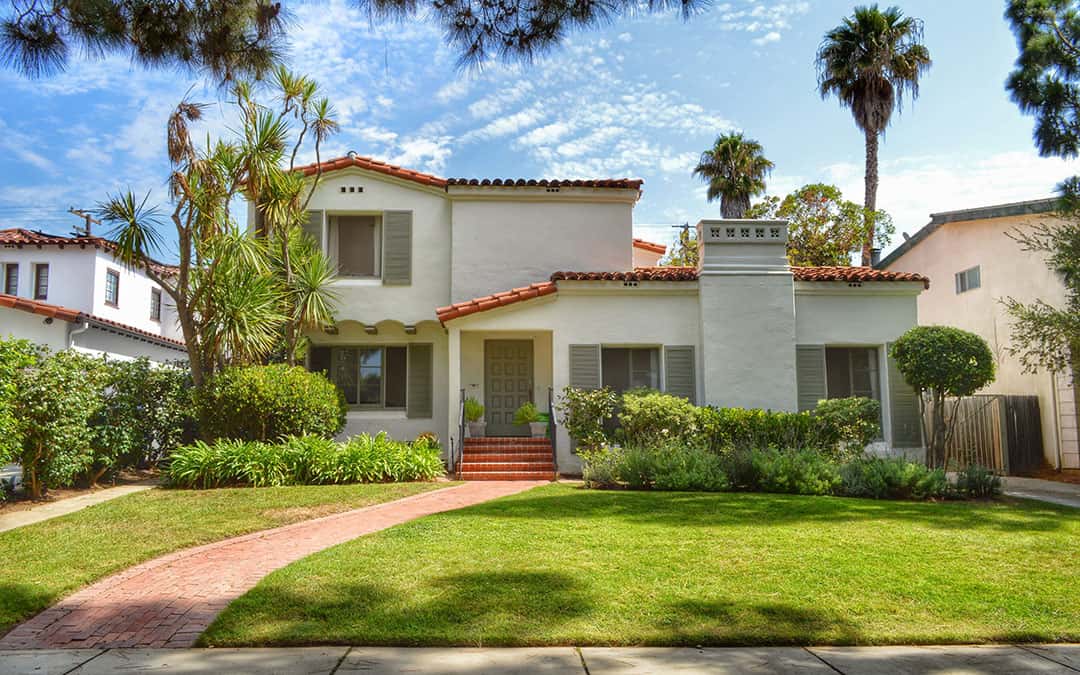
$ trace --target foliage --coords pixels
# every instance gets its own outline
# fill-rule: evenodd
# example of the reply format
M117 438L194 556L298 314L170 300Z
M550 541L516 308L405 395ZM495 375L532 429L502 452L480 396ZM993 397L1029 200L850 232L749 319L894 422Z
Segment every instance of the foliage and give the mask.
M624 392L618 412L619 428L619 436L635 443L651 443L669 440L690 443L697 441L700 437L698 408L684 398L648 389L640 389Z
M677 242L669 250L665 258L661 261L661 265L683 267L697 267L699 260L699 252L696 228L692 228L685 222L680 229Z
M465 420L468 422L477 422L483 419L485 411L485 407L474 397L467 397L464 403L464 410Z
M604 426L612 417L615 411L617 400L616 394L608 387L592 390L579 389L567 386L563 391L556 405L557 410L562 418L562 423L570 436L577 444L579 449L590 450L602 446L608 438Z
M862 455L865 447L882 435L879 421L881 417L881 407L878 401L864 397L850 397L821 400L811 414L817 424L821 448L834 449L835 457L839 459L851 459Z
M841 465L840 472L843 482L841 490L845 496L881 499L914 499L942 498L948 496L950 487L943 469L931 469L922 464L897 458L863 457Z
M837 465L814 450L786 451L769 449L752 451L750 460L754 472L753 483L745 487L762 491L810 495L826 495L835 493L842 483Z
M771 447L794 449L819 448L822 444L819 438L819 430L811 414L806 412L796 413L737 408L715 408L707 406L699 409L699 424L707 446L716 451L730 448L742 450Z
M103 361L70 351L62 351L50 356L43 355L34 365L17 370L13 379L16 389L13 409L22 443L17 458L23 469L23 481L33 498L40 498L46 489L72 484L77 476L88 470L94 459L94 431L92 424L101 411L103 404L102 391L108 375Z
M762 145L755 140L747 138L740 132L732 132L718 136L712 148L704 150L692 176L699 177L708 183L707 201L721 200L721 211L724 218L743 218L750 205L750 198L765 191L765 179L775 165L764 156Z
M987 467L976 464L971 464L957 471L954 488L956 496L972 498L989 498L1000 494L1002 485L1000 477Z
M945 449L952 432L955 415L945 416L946 399L955 397L957 406L960 400L993 381L995 373L995 363L989 347L983 338L973 333L949 326L919 326L909 330L893 343L890 354L906 381L920 393L929 395L932 407L932 429L928 448L933 466L940 466L944 463Z
M21 436L14 408L18 392L16 376L19 371L34 364L38 358L38 348L28 340L11 338L7 339L0 338L0 465L10 462L21 446Z
M864 133L866 150L865 197L864 203L868 220L876 210L876 196L878 185L878 151L879 137L889 125L894 109L901 108L905 93L916 99L919 91L919 78L929 69L931 62L929 51L922 43L923 26L920 20L905 16L899 8L892 7L882 10L874 5L856 7L852 16L844 18L841 24L826 33L817 53L818 90L822 97L836 96L842 106L850 109L856 125ZM862 266L871 265L870 252L876 236L870 236L869 228L863 245Z
M782 219L789 221L787 249L789 263L793 266L849 266L853 255L859 253L867 240L873 240L878 249L887 246L895 230L890 216L882 210L869 212L863 207L844 198L838 187L824 184L810 184L802 187L783 198L769 197L749 209L747 216L753 218Z
M660 490L715 492L729 489L729 482L724 471L721 457L702 448L670 443L662 445L630 448L625 451L621 476L632 487L649 487Z
M530 401L525 403L516 410L513 417L513 424L518 425L527 424L539 422L541 418L535 404Z
M608 487L617 485L620 479L620 465L622 460L623 452L622 447L606 444L590 447L582 447L577 452L582 464L582 477L586 487Z
M277 443L223 439L208 443L202 441L180 448L174 453L169 470L170 483L180 487L212 488L231 485L245 485L253 487L370 482L432 480L444 472L440 447L426 438L410 443L393 441L384 432L375 436L359 435L342 444L314 435L289 437Z
M332 437L343 428L346 408L337 388L321 373L308 372L303 367L274 364L265 366L232 367L219 373L204 387L195 393L195 403L198 410L200 435L207 439L226 438L244 440L272 441L292 435L312 435Z

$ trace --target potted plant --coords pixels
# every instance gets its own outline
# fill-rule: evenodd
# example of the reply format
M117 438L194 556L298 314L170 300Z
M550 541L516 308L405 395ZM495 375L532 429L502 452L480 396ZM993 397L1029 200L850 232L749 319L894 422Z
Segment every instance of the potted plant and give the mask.
M484 437L486 423L483 419L485 410L484 406L475 397L470 397L465 400L464 407L465 420L468 426L468 435L471 437Z
M533 402L527 402L520 407L515 412L513 420L514 424L528 424L530 428L530 433L533 438L542 438L546 436L547 424L541 419L541 415Z

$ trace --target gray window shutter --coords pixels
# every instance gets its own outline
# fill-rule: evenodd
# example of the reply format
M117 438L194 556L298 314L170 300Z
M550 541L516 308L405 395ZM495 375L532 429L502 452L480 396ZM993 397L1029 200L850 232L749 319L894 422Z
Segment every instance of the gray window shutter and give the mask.
M665 393L686 398L692 403L696 403L696 370L695 351L693 346L665 346L664 350L665 376Z
M412 211L385 211L383 215L382 223L383 227L383 262L382 279L384 285L411 285Z
M416 343L408 345L408 364L406 417L411 418L433 418L433 345L428 343Z
M796 345L797 391L798 409L800 412L814 410L820 400L827 398L825 346L820 345Z
M918 395L912 386L908 384L896 366L894 359L888 354L887 359L892 441L894 447L915 448L923 446L921 422ZM886 348L887 355L891 350L891 343Z
M323 242L322 237L323 210L309 210L307 213L307 220L303 225L303 232L313 239L317 247L321 250Z
M569 345L569 351L569 382L570 386L578 389L595 390L601 388L600 345Z

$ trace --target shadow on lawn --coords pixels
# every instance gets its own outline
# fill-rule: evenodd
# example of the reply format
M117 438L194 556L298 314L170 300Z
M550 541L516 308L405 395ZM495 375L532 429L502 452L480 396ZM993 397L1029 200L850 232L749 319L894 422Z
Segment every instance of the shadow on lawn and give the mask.
M4 635L17 624L31 617L55 602L57 598L53 594L31 584L24 584L8 582L0 584L0 636Z
M723 601L684 600L672 604L663 624L657 627L668 635L664 644L724 646L769 645L853 644L860 642L860 633L855 624L832 612L795 606L783 603L754 603Z
M763 524L774 525L876 521L949 529L992 528L1003 531L1055 531L1062 528L1075 513L1067 507L1031 502L925 502L753 493L687 493L648 491L612 491L579 488L570 493L546 494L542 489L442 514L442 518L470 518L478 515L503 518L530 518L546 520L561 518L615 518L641 524L654 524L684 527L756 527Z

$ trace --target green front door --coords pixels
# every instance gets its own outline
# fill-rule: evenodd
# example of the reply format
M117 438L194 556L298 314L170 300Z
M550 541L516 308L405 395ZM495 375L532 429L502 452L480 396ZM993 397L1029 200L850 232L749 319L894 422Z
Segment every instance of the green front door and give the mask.
M485 365L484 403L486 410L487 436L505 436L528 435L528 425L513 425L514 412L523 404L532 400L533 378L533 344L531 340L488 340L484 342Z

